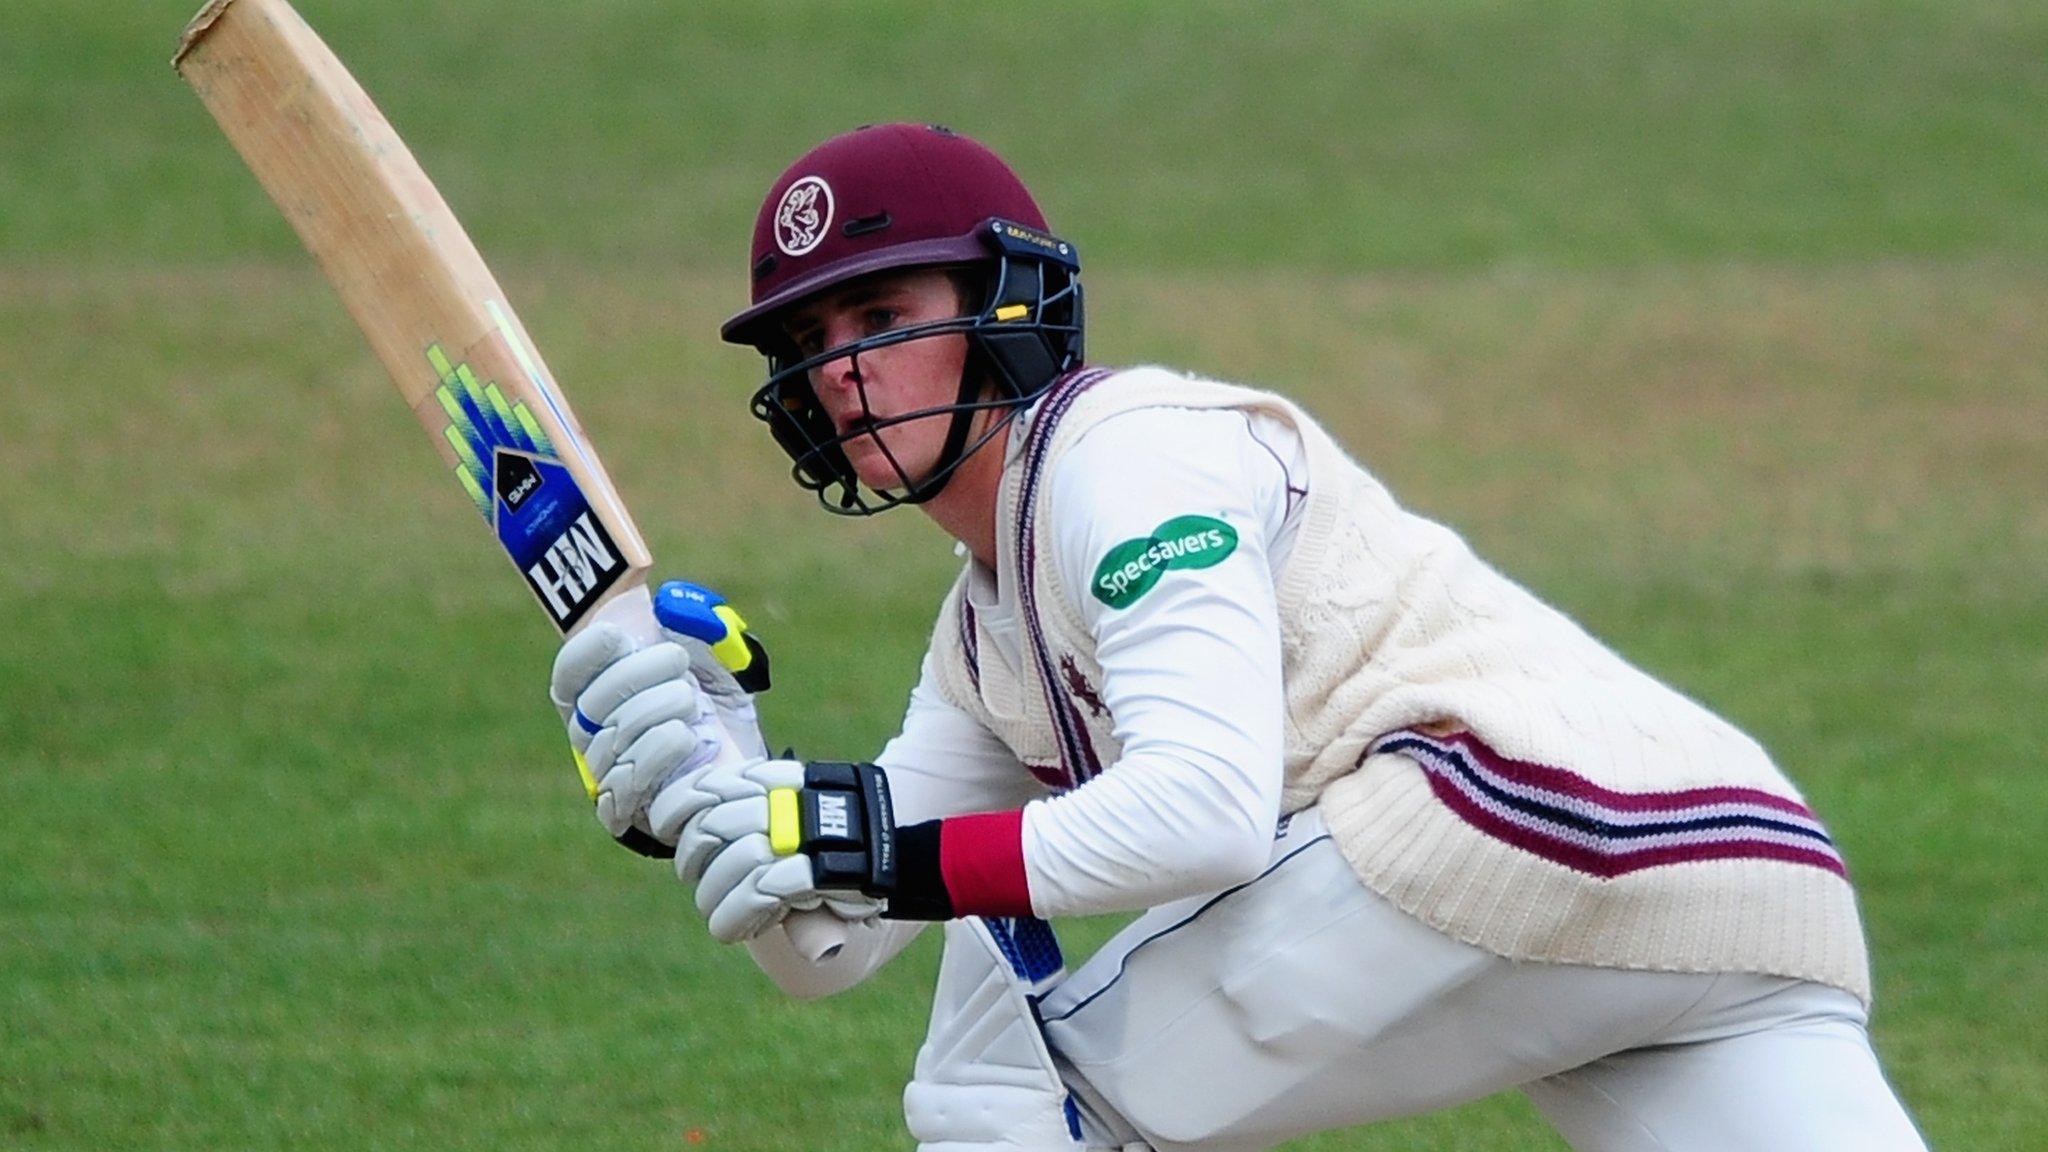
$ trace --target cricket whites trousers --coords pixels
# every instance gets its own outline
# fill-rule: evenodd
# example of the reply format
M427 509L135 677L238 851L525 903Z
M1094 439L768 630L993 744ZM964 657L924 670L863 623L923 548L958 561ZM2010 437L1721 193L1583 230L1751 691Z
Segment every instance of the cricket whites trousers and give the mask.
M1037 1002L1059 1076L1074 1095L1088 1146L1224 1152L1259 1149L1307 1133L1441 1109L1517 1087L1578 1152L1920 1152L1926 1147L1879 1069L1858 998L1821 984L1759 975L1670 973L1511 961L1445 936L1392 906L1359 883L1313 808L1286 823L1265 872L1244 886L1151 909Z

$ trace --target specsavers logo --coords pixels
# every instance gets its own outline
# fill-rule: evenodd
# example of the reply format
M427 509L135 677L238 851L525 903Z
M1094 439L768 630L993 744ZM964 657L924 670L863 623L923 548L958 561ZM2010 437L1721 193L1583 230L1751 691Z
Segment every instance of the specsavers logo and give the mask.
M1236 530L1223 521L1211 517L1192 515L1170 518L1146 537L1128 540L1111 548L1097 568L1090 588L1093 596L1113 610L1127 607L1145 595L1169 569L1202 569L1218 564L1233 552L1239 540Z

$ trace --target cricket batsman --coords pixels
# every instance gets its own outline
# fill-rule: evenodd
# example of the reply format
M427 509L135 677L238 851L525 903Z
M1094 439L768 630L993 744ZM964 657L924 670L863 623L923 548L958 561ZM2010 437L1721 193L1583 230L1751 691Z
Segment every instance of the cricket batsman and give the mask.
M1872 1053L1866 945L1846 864L1823 824L1762 747L1712 712L1645 674L1481 560L1449 529L1406 511L1308 413L1282 396L1153 367L1109 368L1086 362L1079 258L1006 163L977 142L939 127L894 123L845 133L796 160L762 203L749 252L750 302L721 331L768 361L752 410L829 512L859 516L912 504L956 539L965 565L944 601L899 734L869 760L770 759L745 688L712 656L701 621L717 598L673 584L657 600L675 642L640 649L615 627L587 628L561 650L551 684L612 835L668 853L717 939L745 944L770 979L800 998L858 985L934 921L946 926L931 1026L904 1097L908 1127L923 1150L1252 1150L1323 1130L1430 1111L1517 1087L1574 1148L1588 1150L1891 1152L1925 1147ZM1045 919L1131 910L1142 915L1069 975ZM784 928L791 911L823 907L845 920L845 944L821 955Z

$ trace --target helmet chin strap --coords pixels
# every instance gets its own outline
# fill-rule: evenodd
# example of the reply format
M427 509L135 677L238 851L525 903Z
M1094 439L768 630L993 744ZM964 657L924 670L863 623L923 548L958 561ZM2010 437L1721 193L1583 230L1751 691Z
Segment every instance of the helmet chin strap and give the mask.
M981 381L988 379L988 374L979 371L981 356L979 347L971 347L963 366L953 414L949 424L947 436L931 475L925 481L909 483L902 503L922 504L938 496L945 488L964 461L974 418L983 409L975 404ZM985 437L975 446L977 450L987 442Z

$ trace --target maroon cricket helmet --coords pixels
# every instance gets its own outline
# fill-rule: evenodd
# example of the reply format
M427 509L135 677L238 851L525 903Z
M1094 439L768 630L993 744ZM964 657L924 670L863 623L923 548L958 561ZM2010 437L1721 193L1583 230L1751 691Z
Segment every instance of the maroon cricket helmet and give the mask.
M988 147L938 125L898 123L863 127L826 141L795 162L775 183L757 215L750 252L751 305L722 325L721 336L732 343L762 345L760 325L784 308L818 292L856 278L889 269L973 262L996 255L981 232L995 218L1043 232L1048 228L1038 205L1014 171Z
M1078 256L1071 245L1050 234L1039 208L1017 175L987 147L943 128L912 123L864 127L827 141L798 160L777 180L758 215L752 243L752 304L722 326L725 340L755 346L768 360L768 378L754 396L751 408L794 462L793 478L835 513L867 514L937 496L957 467L1059 378L1082 363L1083 315ZM882 331L806 358L780 328L778 317L807 298L862 277L892 270L936 266L958 269L968 298L956 317ZM964 335L970 349L953 403L838 429L815 396L808 374L822 363L849 357L858 379L861 356L908 340ZM924 475L911 476L893 459L898 483L882 490L864 485L843 450L848 442L891 425L936 415L951 417L938 464Z

